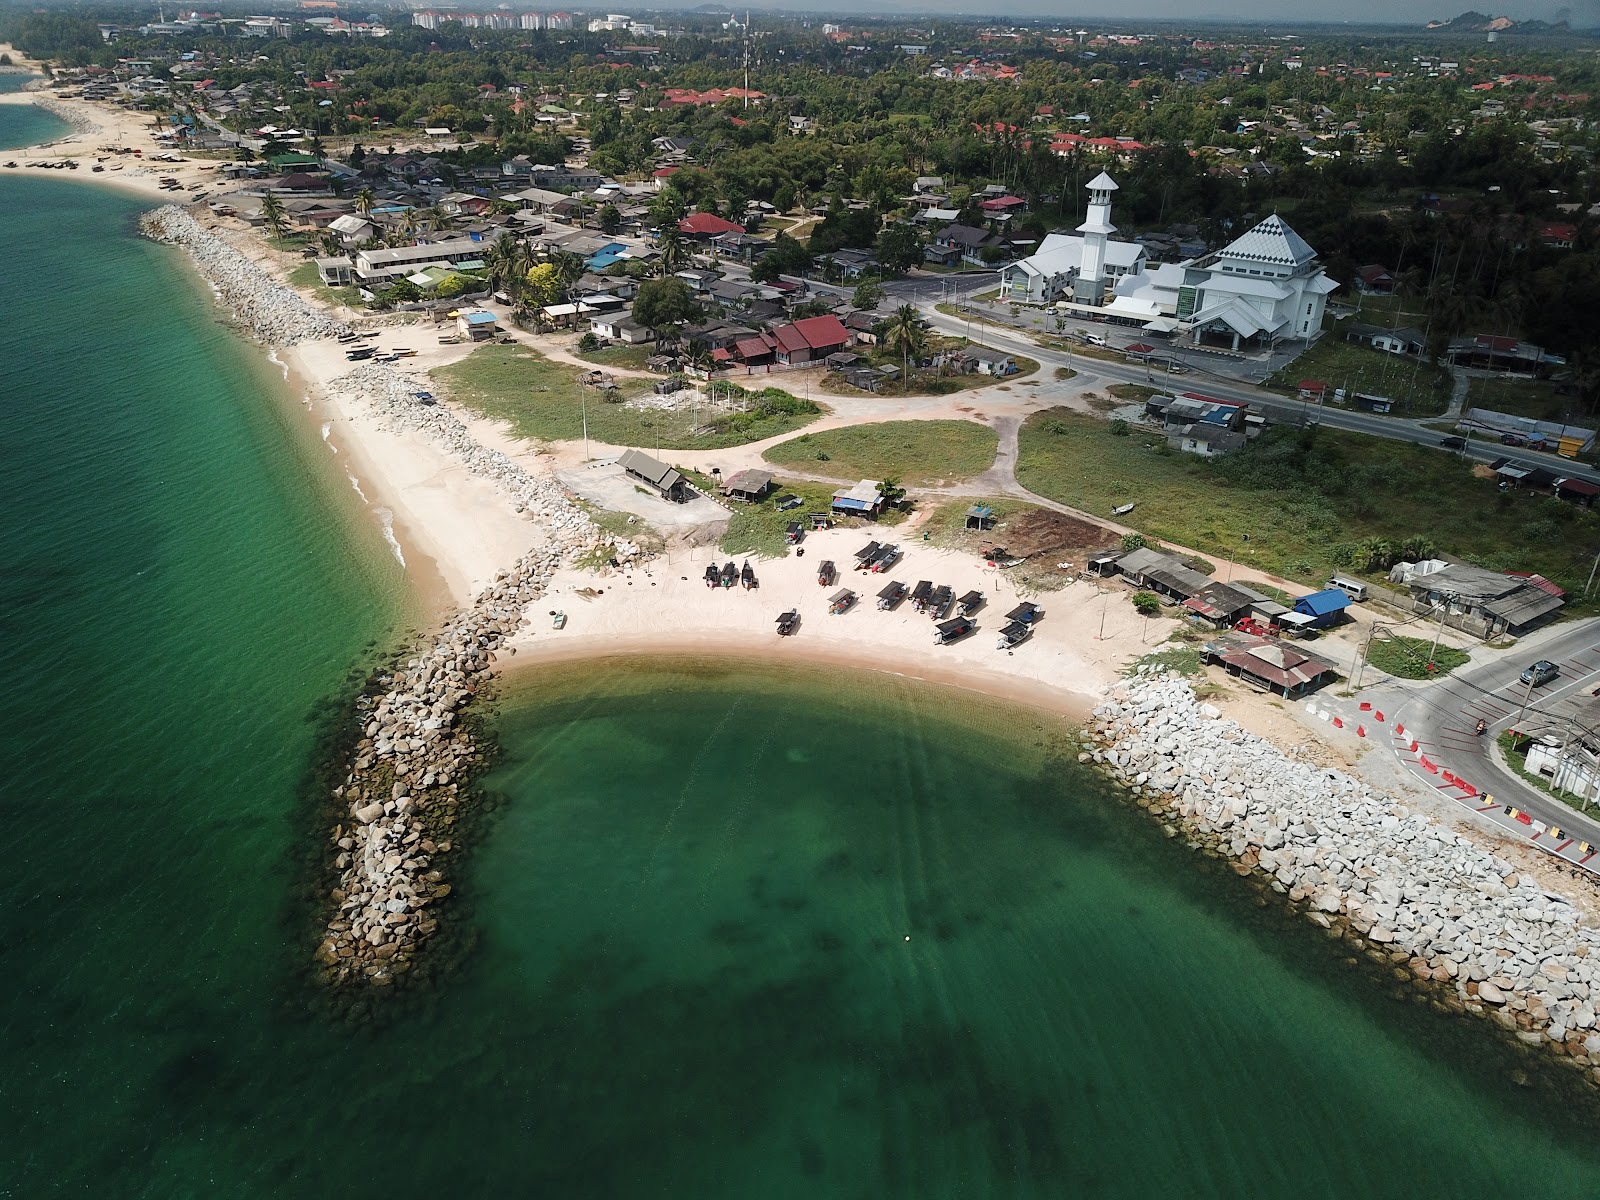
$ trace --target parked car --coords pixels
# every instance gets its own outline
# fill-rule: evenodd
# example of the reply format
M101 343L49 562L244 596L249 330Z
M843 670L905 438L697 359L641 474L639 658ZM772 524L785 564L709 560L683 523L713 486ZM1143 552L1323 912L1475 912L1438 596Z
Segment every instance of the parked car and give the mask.
M1451 450L1460 450L1465 448L1466 444L1466 438L1462 436L1449 436L1440 440L1439 447Z
M1553 680L1559 676L1559 669L1558 665L1548 660L1539 660L1524 670L1519 677L1522 683L1532 686L1540 686Z
M1507 432L1501 435L1500 440L1502 444L1509 446L1520 447L1526 445L1526 440L1522 435Z

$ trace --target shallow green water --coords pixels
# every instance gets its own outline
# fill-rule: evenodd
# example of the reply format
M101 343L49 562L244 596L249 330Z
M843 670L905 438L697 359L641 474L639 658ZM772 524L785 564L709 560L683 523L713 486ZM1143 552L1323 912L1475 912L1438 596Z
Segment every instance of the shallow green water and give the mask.
M477 936L457 974L380 1022L348 1029L310 1015L295 863L312 835L296 796L314 750L316 705L410 614L397 564L314 430L280 398L272 369L224 329L174 253L130 237L134 205L81 184L0 178L0 232L14 276L42 282L0 295L0 777L6 851L0 898L0 1195L779 1197L1592 1195L1600 1179L1589 1136L1550 1092L1509 1085L1510 1063L1475 1028L1428 1017L1346 968L1312 930L1255 906L1231 874L1213 874L1061 758L1055 723L892 678L646 663L563 668L509 684L498 722L507 756L489 783L503 798L475 858L455 874Z

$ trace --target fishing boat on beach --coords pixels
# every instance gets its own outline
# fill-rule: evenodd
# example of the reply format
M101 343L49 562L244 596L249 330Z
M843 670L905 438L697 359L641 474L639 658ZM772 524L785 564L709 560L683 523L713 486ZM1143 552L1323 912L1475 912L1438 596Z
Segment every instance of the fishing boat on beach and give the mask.
M842 589L829 598L829 614L838 615L845 613L856 603L857 597L856 593L849 589Z
M721 586L726 589L731 589L738 580L738 571L731 560L721 570L720 579Z
M948 644L967 636L975 629L975 625L970 619L963 617L958 617L939 622L936 627L935 644Z
M902 555L899 545L889 544L882 545L878 552L868 564L868 568L871 573L881 573L899 561Z
M907 593L906 585L898 581L893 581L877 593L877 609L885 611L892 610L904 599Z
M929 599L933 592L933 585L931 581L923 580L916 584L911 593L911 598L914 612L921 613L925 611Z
M997 648L1001 650L1008 650L1013 648L1030 637L1033 631L1031 626L1018 622L1011 622L1000 630Z
M705 583L708 588L715 588L720 586L720 567L714 562L705 567L704 578Z
M800 622L800 616L797 610L790 610L777 617L777 632L779 636L791 636L797 629Z
M833 560L824 560L818 565L817 576L818 585L824 587L830 586L837 581L837 571Z
M878 553L880 549L880 544L874 540L869 542L854 554L855 570L865 570Z
M1031 626L1042 618L1044 610L1031 602L1023 602L1006 614L1006 621Z
M740 573L740 583L743 590L751 590L758 586L757 578L748 560L743 563Z
M964 594L956 600L957 616L970 617L985 603L985 597L981 592L973 590Z
M953 589L945 585L940 585L930 596L927 603L927 612L934 621L941 621L948 615L953 599Z

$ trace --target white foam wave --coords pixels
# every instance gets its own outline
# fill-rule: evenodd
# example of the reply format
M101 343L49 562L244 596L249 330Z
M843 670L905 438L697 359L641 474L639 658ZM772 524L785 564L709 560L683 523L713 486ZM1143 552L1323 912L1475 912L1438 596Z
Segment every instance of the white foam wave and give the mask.
M388 543L398 563L404 568L406 563L402 549L393 530L394 515L390 509L381 506L373 508L380 521L380 525L384 538Z
M367 497L362 488L357 477L349 474L348 478L354 490L361 499L365 502L370 502Z

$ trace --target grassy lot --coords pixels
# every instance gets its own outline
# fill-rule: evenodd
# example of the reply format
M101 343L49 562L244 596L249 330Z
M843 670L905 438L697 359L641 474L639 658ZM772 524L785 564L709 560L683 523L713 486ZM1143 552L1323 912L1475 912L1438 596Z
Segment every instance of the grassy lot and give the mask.
M1430 670L1430 651L1433 647L1432 640L1401 637L1391 637L1373 640L1367 650L1367 662L1390 675L1407 679L1423 679L1441 677L1469 662L1469 656L1464 652L1441 643L1432 653Z
M1600 515L1549 498L1500 493L1491 481L1474 477L1471 465L1442 451L1321 428L1272 431L1236 455L1210 462L1170 451L1161 437L1136 429L1128 436L1113 436L1107 423L1057 407L1031 416L1020 432L1018 480L1033 492L1104 517L1115 506L1136 501L1134 511L1118 519L1152 536L1234 559L1307 584L1319 583L1335 570L1377 577L1361 560L1391 556L1405 540L1420 539L1439 551L1492 569L1540 572L1569 591L1569 612L1594 612L1598 604L1580 598L1593 559L1600 546Z
M1592 423L1585 420L1578 413L1579 397L1557 395L1553 385L1547 381L1501 378L1474 378L1469 383L1466 404L1469 408L1483 408L1538 420L1561 422L1564 417L1577 424L1593 427Z
M723 552L733 555L754 555L762 557L783 557L792 552L786 541L786 529L791 522L798 522L809 530L809 513L828 512L835 487L824 483L780 480L773 492L760 503L731 505L733 513L728 530L719 544ZM835 521L836 526L891 527L904 521L909 515L909 510L896 510L882 515L876 523L858 519ZM697 472L684 470L684 475L703 490L716 494L717 480ZM798 496L803 502L801 506L782 513L777 511L776 498L785 494Z
M1033 340L1041 347L1085 358L1090 358L1122 364L1128 361L1125 354L1120 351L1059 337L1033 334Z
M603 348L589 352L578 351L576 356L599 366L644 371L653 352L652 347L614 344Z
M1294 395L1301 380L1314 379L1327 383L1330 389L1339 388L1389 398L1397 402L1391 415L1416 418L1442 414L1447 406L1451 389L1450 375L1443 368L1406 356L1394 355L1344 341L1331 332L1311 348L1270 377L1266 386Z
M331 288L323 284L315 262L306 262L296 267L288 276L288 281L293 287L310 291L319 299L329 303L341 304L354 308L363 307L358 288L354 286Z
M771 463L842 480L894 478L907 487L939 484L980 474L993 464L998 436L985 425L959 420L881 422L803 435L769 448L763 456Z
M810 403L774 389L749 394L749 406L745 412L640 410L602 399L600 393L579 384L581 369L551 360L525 347L494 344L482 346L460 362L436 369L431 375L447 395L488 416L508 421L519 436L551 441L581 439L586 401L589 438L615 445L670 449L718 449L789 433L815 420L821 410ZM618 378L620 398L637 397L651 390L649 380Z

